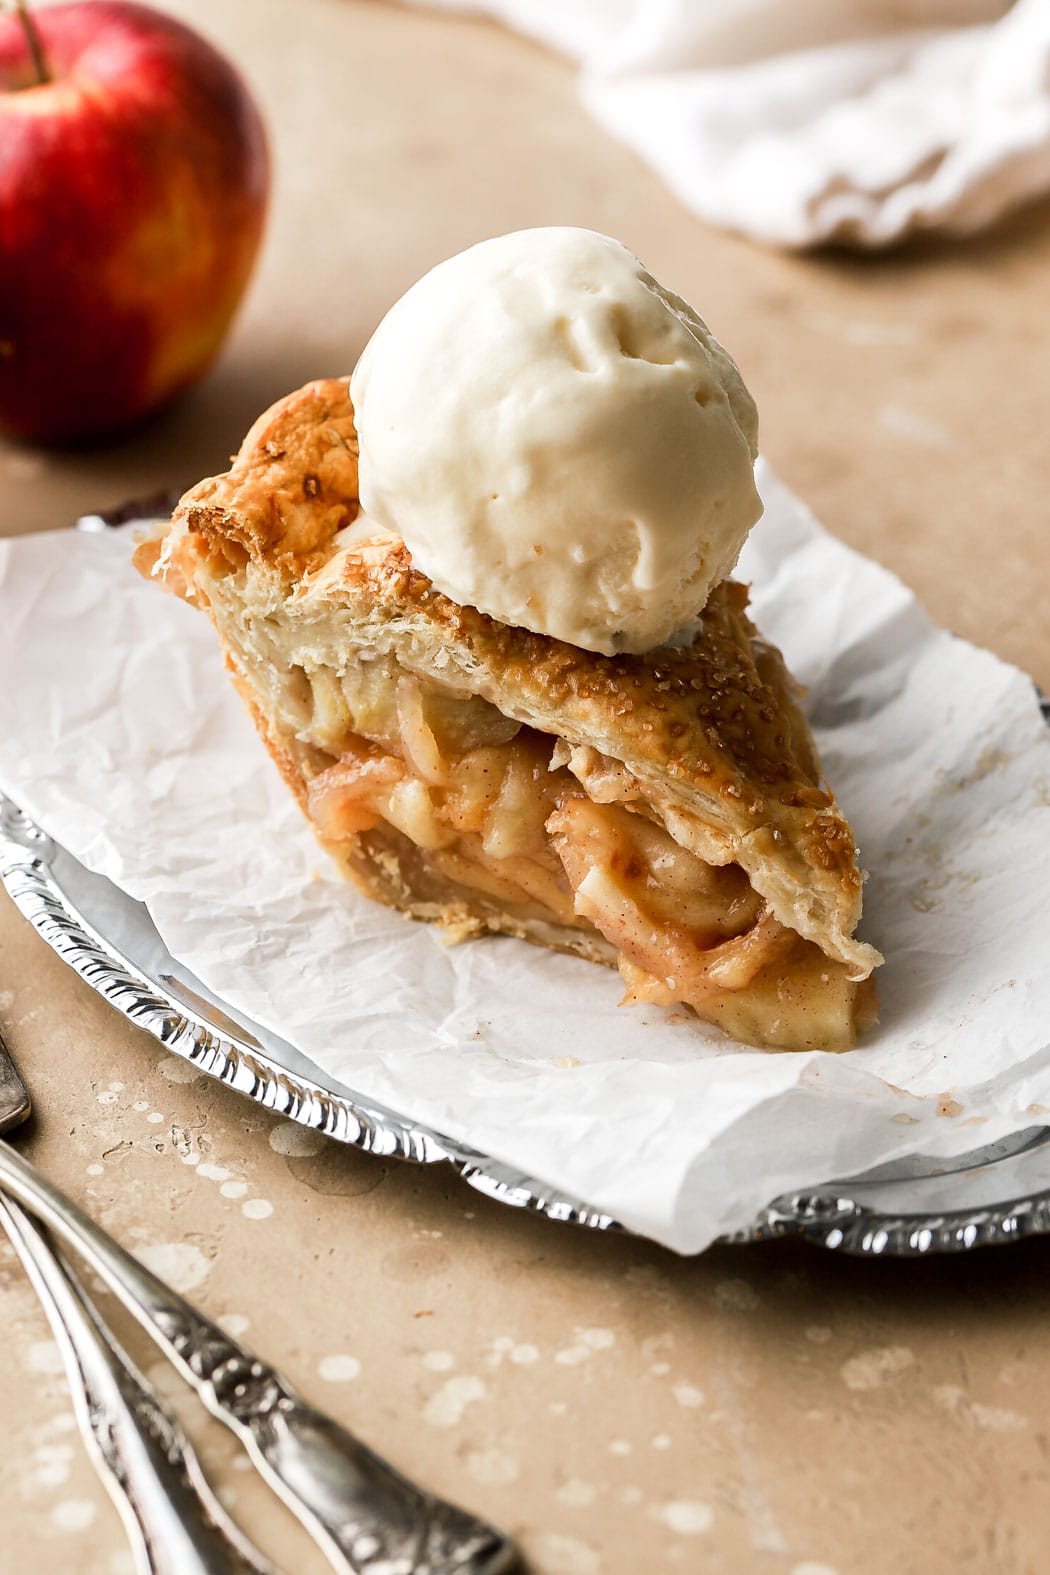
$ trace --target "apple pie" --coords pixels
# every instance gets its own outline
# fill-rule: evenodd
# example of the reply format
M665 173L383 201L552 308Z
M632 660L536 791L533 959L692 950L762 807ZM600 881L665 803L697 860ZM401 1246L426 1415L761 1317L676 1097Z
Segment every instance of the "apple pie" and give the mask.
M875 950L855 937L863 889L852 832L825 783L796 687L780 655L748 621L746 587L726 580L710 595L691 642L639 655L604 656L504 624L444 596L414 566L404 543L358 516L356 433L345 380L309 383L258 419L227 473L202 482L185 495L165 533L137 548L138 567L211 615L232 677L266 744L323 845L358 889L414 918L438 923L456 940L491 932L508 934L620 969L628 1001L684 1006L739 1040L767 1048L847 1050L876 1019Z

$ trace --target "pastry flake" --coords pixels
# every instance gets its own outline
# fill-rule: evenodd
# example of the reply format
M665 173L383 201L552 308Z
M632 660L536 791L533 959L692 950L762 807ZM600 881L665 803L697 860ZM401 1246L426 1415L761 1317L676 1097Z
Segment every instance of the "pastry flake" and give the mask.
M745 586L723 581L701 612L691 644L638 655L604 656L505 624L446 598L415 568L404 544L358 515L356 435L345 380L310 383L259 417L227 473L201 482L184 496L164 537L139 546L138 566L211 614L228 667L265 743L324 846L358 889L414 918L440 923L454 940L499 931L619 968L630 1001L685 1006L739 1040L773 1049L848 1049L877 1016L872 973L881 956L855 936L863 889L852 832L824 781L797 687L778 652L750 624Z

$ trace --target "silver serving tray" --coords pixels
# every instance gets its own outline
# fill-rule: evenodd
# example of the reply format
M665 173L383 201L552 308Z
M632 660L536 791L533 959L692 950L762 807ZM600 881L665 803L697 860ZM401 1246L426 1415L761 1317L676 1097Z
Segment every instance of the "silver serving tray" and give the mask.
M168 953L146 909L103 877L91 873L30 820L12 801L0 795L0 879L19 909L51 948L119 1012L202 1071L285 1117L363 1150L419 1163L448 1163L474 1188L497 1201L597 1230L623 1230L617 1221L587 1204L368 1098L331 1078L292 1046L221 1001ZM978 1149L949 1162L915 1157L847 1180L829 1182L774 1199L747 1228L724 1239L742 1243L792 1235L837 1251L880 1256L904 1256L963 1250L1050 1231L1050 1129L1035 1126L1009 1140Z

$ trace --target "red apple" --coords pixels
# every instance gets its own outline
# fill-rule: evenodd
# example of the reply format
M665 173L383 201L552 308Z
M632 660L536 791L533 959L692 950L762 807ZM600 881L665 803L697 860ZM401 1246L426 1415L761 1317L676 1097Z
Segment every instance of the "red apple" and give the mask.
M197 33L169 17L129 0L79 0L35 11L29 22L15 14L0 15L0 428L27 440L60 441L100 436L135 423L197 380L215 356L248 281L261 237L268 193L269 163L264 127L246 86L232 65Z

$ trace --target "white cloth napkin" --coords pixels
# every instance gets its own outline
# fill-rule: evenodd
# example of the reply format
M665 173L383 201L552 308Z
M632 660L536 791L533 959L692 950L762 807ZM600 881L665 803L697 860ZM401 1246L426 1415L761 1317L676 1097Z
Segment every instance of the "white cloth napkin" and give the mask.
M421 5L488 14L581 61L582 100L601 123L649 162L685 204L706 220L772 244L798 248L832 240L866 246L883 246L917 230L974 231L1050 186L1050 0L900 0L441 0L416 0Z

